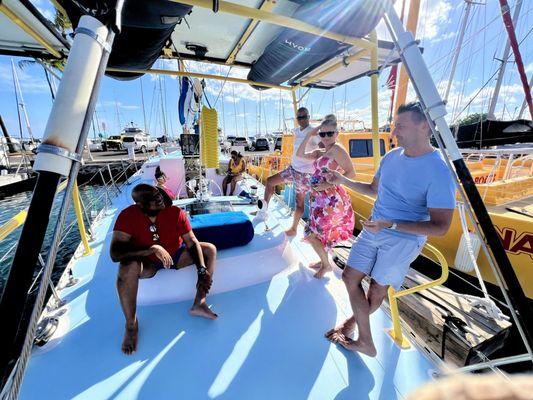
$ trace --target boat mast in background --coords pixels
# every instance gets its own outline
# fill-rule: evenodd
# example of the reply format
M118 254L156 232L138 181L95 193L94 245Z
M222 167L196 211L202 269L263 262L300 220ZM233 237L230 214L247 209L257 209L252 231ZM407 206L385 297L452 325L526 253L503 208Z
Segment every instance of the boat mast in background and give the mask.
M498 75L492 98L491 99L488 112L488 119L496 119L495 114L495 110L498 99L501 86L505 72L507 62L510 54L510 50L511 44L509 39L507 39L503 54L501 60L500 59L501 64ZM514 11L512 23L515 27L518 20L521 9L522 4L522 0L517 0ZM503 4L500 2L502 9L502 14L504 13ZM507 4L507 13L510 10ZM505 5L507 2L505 0Z
M516 21L512 21L509 14L510 11L507 0L500 0L501 13L509 38L508 42L510 45L513 51L517 68L525 94L525 98L528 104L531 118L533 119L533 104L523 62L516 37L515 29ZM519 10L514 14L517 18L520 10L519 6L521 6L521 0L519 0L515 8Z
M399 82L397 88L397 97L396 104L394 107L394 111L392 114L392 118L396 114L398 107L406 101L409 82L409 77L406 68L402 63L400 70L400 77ZM406 30L412 33L413 37L416 37L416 33L417 29L420 6L420 0L411 0L409 6L409 12L407 21ZM392 129L392 122L391 124L391 131Z
M13 81L15 89L15 93L17 104L17 109L19 121L19 125L21 140L22 142L22 124L20 114L21 110L24 116L27 130L29 137L32 141L34 140L28 116L23 98L21 89L20 85L14 64L13 60L11 58Z
M475 3L470 0L465 0L465 6L464 15L462 20L458 39L456 48L454 54L450 74L447 85L445 93L443 97L443 102L447 103L451 87L455 74L457 64L460 52L463 42L465 32L472 5L475 4L483 4L481 3Z
M527 103L527 98L525 97L521 107L520 111L518 115L518 119L522 119L523 114L525 110ZM529 83L529 91L530 93L533 88L533 73Z

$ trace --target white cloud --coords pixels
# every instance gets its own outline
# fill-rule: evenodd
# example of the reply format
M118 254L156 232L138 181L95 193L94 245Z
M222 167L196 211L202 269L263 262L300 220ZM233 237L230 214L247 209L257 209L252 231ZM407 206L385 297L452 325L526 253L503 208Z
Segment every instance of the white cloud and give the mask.
M109 101L98 102L96 108L97 106L97 110L110 107L114 109L117 107L120 109L127 110L136 110L140 109L140 106L136 105L128 105L124 104L121 102L117 101L117 102L107 100Z
M450 13L452 9L452 5L446 0L422 0L420 7L419 22L417 30L417 37L421 39L435 39L439 33L450 21Z
M27 66L23 69L19 68L15 62L15 68L23 95L24 94L29 93L40 93L49 92L49 88L44 77L44 73L42 71L35 74L30 74L29 71L37 71L34 66ZM0 64L0 91L13 92L13 81L11 64L5 63ZM40 69L42 66L36 66Z

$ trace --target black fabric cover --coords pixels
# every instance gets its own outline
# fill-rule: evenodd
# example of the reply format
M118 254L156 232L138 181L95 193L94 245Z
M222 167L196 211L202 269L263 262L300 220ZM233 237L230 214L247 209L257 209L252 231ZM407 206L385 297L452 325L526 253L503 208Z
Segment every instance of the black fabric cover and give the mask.
M481 148L491 146L521 143L529 142L533 142L533 122L528 120L496 121L498 120L486 120L482 122L466 125L459 127L457 132L456 141L459 148Z
M181 18L189 13L192 7L167 0L126 0L123 12L122 29L120 33L115 39L108 63L109 67L125 69L149 69L159 57L163 48L170 37L177 23L181 22ZM122 80L130 80L141 76L143 74L116 72L108 72L107 75Z
M248 80L273 84L279 84L289 81L302 72L310 70L350 47L333 40L285 28L268 44L263 53L250 69ZM380 0L325 0L317 2L311 1L304 4L298 8L292 17L339 34L360 38L365 36L377 25L383 14ZM266 88L253 86L257 89L264 89Z
M109 67L124 69L148 69L154 64L177 24L191 11L192 7L167 0L126 0L123 7L121 32L115 38L108 63ZM104 10L115 9L115 0L78 0L74 2L70 0L56 0L65 10L74 28L78 27L79 21L84 12L81 7L90 10L97 10L98 15ZM135 79L143 74L115 72L107 72L106 74L117 79L126 80Z

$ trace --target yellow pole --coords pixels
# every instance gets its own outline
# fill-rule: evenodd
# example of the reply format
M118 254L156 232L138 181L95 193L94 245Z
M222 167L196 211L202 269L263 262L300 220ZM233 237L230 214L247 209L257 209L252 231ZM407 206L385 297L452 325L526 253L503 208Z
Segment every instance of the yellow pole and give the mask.
M374 45L370 52L371 56L371 69L373 72L371 76L371 103L372 125L372 143L373 153L374 171L378 171L381 158L380 149L379 136L378 95L378 53L378 40L376 31L374 29L369 36Z
M396 298L395 290L391 287L389 287L388 291L389 305L391 314L391 318L393 323L393 329L389 330L389 334L393 339L397 345L404 349L410 348L409 342L403 337L402 328L401 330L399 311Z
M29 25L14 11L4 4L0 4L0 12L4 13L8 19L9 19L22 29L26 33L38 42L51 54L58 59L62 58L62 54L50 43L34 29Z
M261 82L256 82L240 78L222 76L210 74L198 73L186 71L176 71L164 69L150 69L146 70L140 69L134 69L114 68L108 67L105 71L112 72L125 72L145 74L145 73L154 74L174 76L184 76L208 79L220 80L238 83L249 84L270 88L280 89L287 91L291 91L293 88L289 86L277 85Z
M297 120L297 116L298 104L295 91L291 91L293 107L294 115L294 127L296 128L298 127Z
M27 210L22 210L8 221L4 224L0 226L0 242L8 236L12 232L17 228L23 224L27 216Z
M85 250L83 254L85 256L92 254L92 250L90 247L85 229L83 218L82 209L79 195L79 191L77 181L74 184L73 191L72 195L77 222L82 242L84 246Z
M397 110L400 105L405 103L407 94L409 79L407 72L405 68L402 63L400 70L400 76L397 88L397 97L393 115L396 115ZM418 21L420 5L420 0L411 0L410 3L408 19L406 29L412 33L415 38L416 34Z

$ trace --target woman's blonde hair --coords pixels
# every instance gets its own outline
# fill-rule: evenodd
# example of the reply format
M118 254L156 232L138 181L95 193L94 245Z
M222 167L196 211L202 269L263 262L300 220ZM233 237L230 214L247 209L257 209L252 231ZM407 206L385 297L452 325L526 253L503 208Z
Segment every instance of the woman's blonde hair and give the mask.
M335 115L333 114L329 114L325 116L323 120L323 125L331 126L337 129L337 119Z

